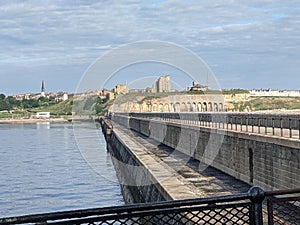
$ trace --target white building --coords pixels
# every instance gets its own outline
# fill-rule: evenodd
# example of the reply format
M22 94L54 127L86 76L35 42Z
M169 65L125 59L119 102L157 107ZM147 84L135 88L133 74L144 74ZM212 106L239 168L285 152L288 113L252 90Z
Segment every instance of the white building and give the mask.
M36 118L39 119L49 119L50 117L50 112L37 112L36 114Z
M170 84L170 75L165 75L167 76L160 76L156 82L155 81L154 92L159 92L157 93L164 92L170 92L171 85Z
M68 93L64 92L59 92L55 97L55 101L57 102L61 101L65 101L68 100L69 96Z
M274 97L300 97L300 90L278 90L266 89L262 89L258 90L254 89L249 91L251 96L264 97L269 97L267 96Z

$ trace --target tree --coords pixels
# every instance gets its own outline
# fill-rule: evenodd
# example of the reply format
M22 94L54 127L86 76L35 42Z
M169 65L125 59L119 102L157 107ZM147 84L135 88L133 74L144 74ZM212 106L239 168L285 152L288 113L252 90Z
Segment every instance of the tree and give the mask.
M99 96L97 99L97 101L95 106L96 114L100 115L101 114L102 114L106 106L106 104L108 100L107 98L103 99L102 100Z
M4 100L6 96L4 94L0 94L0 100Z
M39 107L39 103L38 100L34 99L23 99L21 105L23 108L34 108Z
M97 99L95 96L92 96L87 98L86 97L83 108L85 110L92 110L95 108L93 108L95 103Z
M12 109L12 107L4 100L0 100L0 111L8 110L6 111L8 111Z
M20 103L21 105L20 101L16 100L17 99L11 96L9 96L6 98L6 102L12 107L10 108L15 108L20 107Z

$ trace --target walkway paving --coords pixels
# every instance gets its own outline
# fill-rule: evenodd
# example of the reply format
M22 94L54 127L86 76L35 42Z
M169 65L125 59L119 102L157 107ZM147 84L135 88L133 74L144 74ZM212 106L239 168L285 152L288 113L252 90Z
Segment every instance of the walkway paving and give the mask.
M150 138L128 129L114 124L114 130L117 134L126 139L126 143L132 142L136 145L133 149L139 148L139 150L143 149L143 151L147 152L147 157L151 156L152 159L168 171L172 171L173 176L176 172L176 179L180 181L172 184L175 178L169 179L169 187L173 186L172 190L167 190L173 192L179 192L180 188L173 185L183 185L189 188L196 195L191 195L191 197L196 197L194 196L203 197L224 195L247 192L250 187L251 186L234 178L212 167L208 166L181 153Z

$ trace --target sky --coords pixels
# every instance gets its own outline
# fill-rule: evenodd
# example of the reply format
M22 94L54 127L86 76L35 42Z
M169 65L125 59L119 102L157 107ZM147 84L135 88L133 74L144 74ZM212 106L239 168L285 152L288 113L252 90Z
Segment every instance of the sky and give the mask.
M42 80L45 80L46 92L56 92L61 91L76 92L78 86L89 67L104 55L120 46L136 42L151 40L173 43L192 52L202 59L213 73L221 88L228 89L234 88L257 89L263 88L299 90L300 74L300 0L283 1L279 0L156 0L143 1L135 0L112 1L74 0L47 0L41 1L33 0L23 1L9 0L0 0L0 92L9 95L18 93L31 92L36 93L40 91ZM119 72L120 78L116 82L138 83L145 76L152 77L169 74L171 77L179 71L169 66L150 66L146 62L142 68L136 64ZM192 80L183 77L173 81L183 87L190 85ZM106 87L110 88L115 84L111 84Z

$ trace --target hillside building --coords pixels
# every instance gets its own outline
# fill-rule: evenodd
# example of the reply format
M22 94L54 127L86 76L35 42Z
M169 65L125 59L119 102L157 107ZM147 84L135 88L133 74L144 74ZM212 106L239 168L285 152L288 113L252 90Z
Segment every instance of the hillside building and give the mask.
M171 88L170 81L170 76L168 75L164 76L159 77L159 78L155 83L154 88L154 92L159 92L157 93L164 92L170 92Z
M203 92L208 90L208 86L206 86L198 84L198 83L197 81L193 81L192 85L191 87L187 87L187 91L203 91Z
M128 92L128 85L126 84L117 84L113 90L114 93L117 94L127 94Z
M264 97L269 97L267 96L276 97L300 97L300 91L298 90L280 90L264 89L260 89L258 90L254 89L249 91L251 96Z

